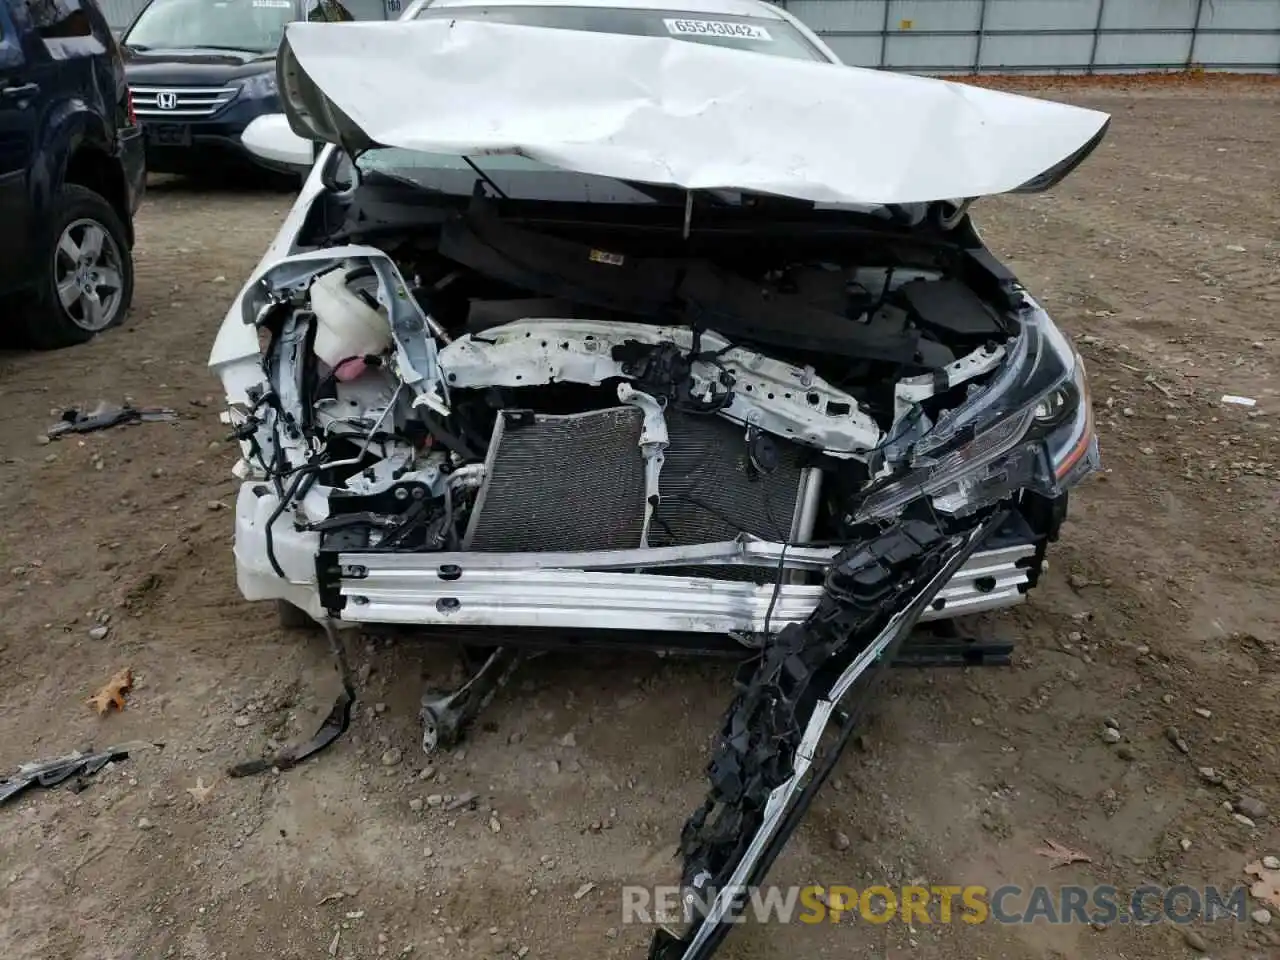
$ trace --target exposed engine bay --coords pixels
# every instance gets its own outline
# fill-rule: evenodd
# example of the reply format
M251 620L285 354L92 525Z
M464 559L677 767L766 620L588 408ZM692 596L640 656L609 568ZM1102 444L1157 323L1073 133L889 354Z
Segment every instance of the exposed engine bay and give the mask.
M865 264L855 257L860 245L838 240L796 262L793 246L743 229L687 257L649 255L664 245L654 230L578 239L584 224L551 233L508 224L481 201L429 228L369 247L332 248L292 259L268 273L253 318L267 342L268 383L237 425L257 474L271 479L300 528L319 533L322 551L537 551L624 550L730 541L741 536L794 545L845 540L867 490L908 466L913 443L985 383L1000 365L1019 326L1007 290L971 250L933 255L937 265ZM985 299L965 282L965 269L999 296Z
M242 302L244 321L259 332L262 377L229 412L244 453L235 545L241 590L250 599L286 600L332 628L345 622L480 628L481 661L462 688L423 696L423 750L450 747L529 649L599 640L660 652L733 653L747 659L708 770L711 794L681 835L688 927L657 936L650 956L697 960L718 945L747 888L761 880L855 727L869 686L891 662L974 662L972 650L924 653L909 640L916 623L1017 604L1032 585L1066 508L1065 489L1097 465L1084 371L1051 321L983 247L960 208L935 204L913 214L822 216L810 206L702 208L696 230L638 208L612 220L473 197L460 203L384 203L378 187L335 210L318 205L309 225L313 247L270 266ZM311 744L272 762L292 764L345 730L352 693Z

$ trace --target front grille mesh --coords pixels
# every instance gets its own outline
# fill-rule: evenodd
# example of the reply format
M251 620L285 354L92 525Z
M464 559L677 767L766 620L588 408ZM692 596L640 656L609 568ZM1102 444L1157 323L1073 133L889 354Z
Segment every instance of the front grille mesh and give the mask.
M463 542L466 549L487 552L622 549L639 547L644 517L644 461L638 444L643 422L642 412L632 406L564 416L536 416L525 426L514 425L518 418L499 415L491 440L485 477ZM696 416L668 410L666 417L669 440L660 477L661 501L648 535L651 546L682 545L730 540L743 531L776 541L788 538L800 484L802 448L778 439L779 463L771 473L761 476L750 469L743 428L716 416ZM665 572L733 579L772 576L772 570L724 567L672 569Z
M168 118L177 121L211 116L234 99L238 91L237 87L168 87L130 86L135 112L138 116L160 119Z

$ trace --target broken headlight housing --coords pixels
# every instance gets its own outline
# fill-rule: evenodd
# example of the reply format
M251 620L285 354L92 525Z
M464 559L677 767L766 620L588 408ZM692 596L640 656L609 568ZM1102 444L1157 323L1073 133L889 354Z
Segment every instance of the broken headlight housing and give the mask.
M936 425L912 448L907 472L869 491L856 512L861 519L887 518L897 514L907 503L929 496L936 511L959 516L1027 489L1054 499L1098 466L1098 452L1083 361L1041 307L1027 296L1021 318L1022 332L1011 346L1006 363L987 387L941 417Z

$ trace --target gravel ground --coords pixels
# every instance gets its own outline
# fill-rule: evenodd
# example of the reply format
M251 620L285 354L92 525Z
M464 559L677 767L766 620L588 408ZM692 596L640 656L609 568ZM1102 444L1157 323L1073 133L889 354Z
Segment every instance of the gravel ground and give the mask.
M0 810L0 956L26 958L427 956L567 960L641 956L649 930L620 924L620 885L670 881L678 827L703 794L702 765L730 691L728 666L605 656L539 659L496 700L462 750L426 765L415 714L423 680L445 683L455 661L440 647L363 636L353 641L362 697L351 733L327 754L283 775L227 781L226 766L314 728L336 688L322 636L279 629L272 608L239 599L230 560L233 453L218 422L219 390L203 366L222 313L291 202L286 194L154 181L139 220L137 301L127 325L84 347L47 355L0 353L0 479L6 522L0 532L0 667L9 679L0 718L0 769L90 743L160 739L166 746L103 771L84 793L38 792ZM1244 864L1280 850L1280 573L1277 569L1280 381L1280 84L1255 82L1091 85L1053 81L1034 89L1113 112L1110 137L1078 173L1050 195L981 201L975 212L986 237L1077 341L1091 372L1106 472L1079 492L1047 578L1029 604L990 623L1019 644L1014 668L895 674L859 749L850 751L773 873L777 883L999 883L1242 884ZM1280 920L1193 926L932 924L752 925L729 938L723 957L1127 958L1280 957ZM38 436L61 408L123 399L176 408L182 419L41 444ZM137 678L125 711L98 718L84 700L122 666ZM1091 858L1059 869L1035 853L1048 837ZM477 806L449 811L446 799L471 791ZM1223 393L1256 398L1253 409L1221 403ZM1223 804L1251 810L1245 823Z

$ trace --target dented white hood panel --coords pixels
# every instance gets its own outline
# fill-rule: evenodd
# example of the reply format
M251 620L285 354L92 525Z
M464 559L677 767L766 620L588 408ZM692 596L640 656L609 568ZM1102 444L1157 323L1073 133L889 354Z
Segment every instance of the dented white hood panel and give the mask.
M1101 112L939 80L758 54L667 38L629 36L510 25L459 19L377 23L290 23L279 59L281 87L292 128L302 136L342 143L350 152L380 145L469 156L482 166L485 154L516 154L572 171L692 189L741 189L829 203L905 203L970 197L1050 187L1095 147L1110 118Z

